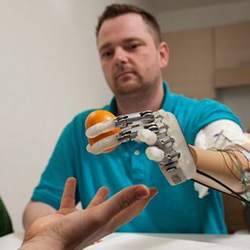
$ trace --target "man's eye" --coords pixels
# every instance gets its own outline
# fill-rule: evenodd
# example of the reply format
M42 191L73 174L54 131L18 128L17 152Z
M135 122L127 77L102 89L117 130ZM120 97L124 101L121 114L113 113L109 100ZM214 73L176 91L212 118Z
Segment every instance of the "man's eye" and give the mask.
M131 45L127 45L126 48L128 50L134 50L138 48L139 46L139 44L129 44Z
M101 55L102 58L110 58L113 54L113 52L111 51L104 51L106 52L102 52Z

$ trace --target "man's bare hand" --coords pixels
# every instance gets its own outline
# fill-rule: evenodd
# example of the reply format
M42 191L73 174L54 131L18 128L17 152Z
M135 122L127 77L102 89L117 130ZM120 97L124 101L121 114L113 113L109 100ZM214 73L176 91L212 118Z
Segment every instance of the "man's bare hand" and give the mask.
M41 217L34 221L28 230L25 236L22 249L47 249L47 250L51 249L55 250L60 249L81 249L93 243L103 237L115 231L116 229L136 216L143 210L150 200L158 191L154 188L150 189L143 185L132 186L122 190L111 198L106 200L108 193L108 189L104 187L99 189L87 208L83 210L77 210L75 207L75 201L76 179L71 176L66 182L61 202L60 209L55 213L47 216Z

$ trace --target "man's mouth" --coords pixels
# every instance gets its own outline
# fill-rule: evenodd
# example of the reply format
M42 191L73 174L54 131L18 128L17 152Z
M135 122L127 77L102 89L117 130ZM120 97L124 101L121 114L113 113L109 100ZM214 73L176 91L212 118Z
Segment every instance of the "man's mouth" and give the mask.
M121 72L115 75L115 79L118 79L132 74L136 74L132 71L123 71L125 72Z

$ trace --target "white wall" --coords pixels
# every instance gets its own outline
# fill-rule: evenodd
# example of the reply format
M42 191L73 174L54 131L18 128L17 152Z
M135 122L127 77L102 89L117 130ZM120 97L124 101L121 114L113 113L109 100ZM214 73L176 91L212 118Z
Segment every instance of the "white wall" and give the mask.
M245 2L241 2L235 1L235 3L213 5L194 8L171 11L163 10L161 12L155 13L160 24L163 32L183 30L198 28L209 27L228 24L236 23L250 20L250 2L249 0Z
M0 0L0 29L1 33L0 44L0 98L1 102L0 109L0 119L1 123L0 130L0 194L3 198L10 212L16 231L22 230L21 217L23 209L30 197L33 188L36 184L53 148L58 136L65 125L75 114L84 109L92 107L98 107L108 102L111 94L105 83L99 64L98 56L96 51L94 31L97 19L106 4L113 2L128 2L139 3L139 1L81 0Z

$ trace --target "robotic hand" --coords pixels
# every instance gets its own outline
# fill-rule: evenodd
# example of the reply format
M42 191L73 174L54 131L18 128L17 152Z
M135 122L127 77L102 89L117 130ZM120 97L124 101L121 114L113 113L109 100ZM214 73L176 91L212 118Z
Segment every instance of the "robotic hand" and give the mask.
M86 130L86 135L89 139L97 137L105 133L109 134L108 136L96 141L93 145L88 144L87 149L90 153L97 154L104 153L124 142L131 141L140 141L146 143L148 146L146 150L146 154L149 159L158 162L158 163L163 174L171 185L176 185L194 177L196 173L196 167L191 153L176 119L173 114L162 110L159 110L154 112L150 111L146 111L124 115L121 115L113 119L97 123ZM114 130L114 128L119 128L119 132L111 134L106 132Z

